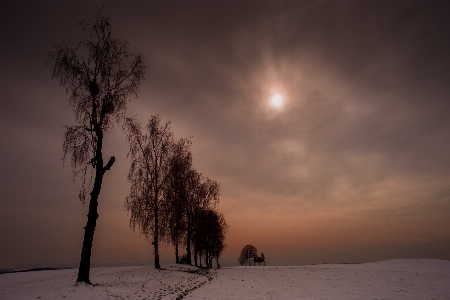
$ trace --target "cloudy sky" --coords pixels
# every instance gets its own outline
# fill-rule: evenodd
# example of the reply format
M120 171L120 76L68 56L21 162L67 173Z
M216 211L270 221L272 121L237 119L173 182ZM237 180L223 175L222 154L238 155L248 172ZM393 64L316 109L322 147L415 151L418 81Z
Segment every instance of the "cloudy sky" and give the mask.
M220 209L228 222L227 247L222 259L224 265L236 265L240 249L248 243L264 252L270 264L302 264L332 262L364 262L384 259L421 257L450 259L450 17L450 1L244 1L111 1L94 3L86 1L1 1L0 9L0 268L52 266L75 266L79 263L87 209L76 197L81 182L72 180L70 167L62 162L63 125L73 124L74 116L66 104L67 95L45 66L46 54L54 43L64 40L77 42L86 38L77 26L81 20L94 18L97 9L103 5L103 14L111 15L114 35L127 39L132 50L143 54L148 68L138 99L131 99L127 114L144 122L158 112L163 121L171 120L176 137L192 137L194 165L197 171L221 183ZM129 165L125 137L118 126L115 132L106 136L104 156L116 156L116 164L106 174L99 201L99 217L94 239L92 261L93 265L119 265L151 263L152 246L129 228L124 202L130 187L126 177ZM276 93L282 94L284 102L278 108L271 105L271 97ZM174 262L172 246L164 250L163 263Z

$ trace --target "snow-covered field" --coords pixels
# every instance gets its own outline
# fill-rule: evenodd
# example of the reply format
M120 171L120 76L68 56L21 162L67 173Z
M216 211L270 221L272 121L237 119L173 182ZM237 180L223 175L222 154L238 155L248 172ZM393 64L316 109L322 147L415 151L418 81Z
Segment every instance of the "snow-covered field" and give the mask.
M411 260L392 260L373 263L357 264L331 264L304 266L262 266L223 268L218 270L212 270L207 274L202 274L194 267L171 265L164 266L165 270L156 270L151 266L142 266L107 268L92 268L91 273L91 281L96 285L75 284L77 269L12 273L0 274L0 299L212 299L450 299L450 261L426 259L413 259Z

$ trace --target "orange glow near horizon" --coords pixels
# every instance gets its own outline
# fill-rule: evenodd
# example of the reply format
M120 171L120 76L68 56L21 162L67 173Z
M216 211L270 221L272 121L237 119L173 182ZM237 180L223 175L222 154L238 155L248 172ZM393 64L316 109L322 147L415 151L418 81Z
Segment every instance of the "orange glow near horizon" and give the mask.
M212 6L193 1L134 1L130 3L111 1L100 12L112 18L112 37L129 42L129 51L142 54L147 67L144 82L128 99L125 117L134 117L144 126L152 115L160 114L162 124L170 120L174 138L190 138L193 164L196 171L220 184L219 212L223 214L229 226L221 261L223 266L236 266L240 250L249 243L264 253L270 265L334 262L363 262L386 259L419 257L450 259L450 111L448 73L450 62L448 37L448 1L387 2L367 1L316 1L304 11L302 1L227 1ZM94 18L96 12L72 0L69 6L48 1L27 1L26 11L21 1L3 1L1 10L2 28L1 145L0 268L75 266L79 263L89 204L82 205L77 197L81 184L79 177L73 183L70 155L61 163L64 133L68 126L77 125L75 109L67 101L70 96L43 61L56 40L83 48L87 32L80 32L77 23ZM152 264L152 243L129 228L129 216L123 204L131 188L127 177L130 167L129 150L122 124L115 124L103 137L102 152L104 163L113 155L116 162L104 175L98 202L98 218L92 248L92 265ZM162 263L175 263L173 245L161 245ZM88 196L91 190L95 172L90 166L86 174ZM123 115L108 118L113 123Z

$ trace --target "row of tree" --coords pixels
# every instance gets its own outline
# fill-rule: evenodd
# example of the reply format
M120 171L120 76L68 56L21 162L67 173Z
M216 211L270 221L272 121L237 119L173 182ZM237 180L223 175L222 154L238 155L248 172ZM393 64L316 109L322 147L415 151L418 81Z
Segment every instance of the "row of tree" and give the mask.
M220 186L217 182L206 177L196 171L192 166L191 141L185 138L175 139L171 130L170 121L162 125L160 116L156 115L151 117L144 129L134 118L127 118L125 122L125 128L130 149L131 164L128 178L131 183L130 193L126 200L126 208L130 214L130 226L134 229L138 228L141 233L149 239L153 239L155 267L160 269L159 256L159 242L170 242L174 245L176 263L179 263L179 246L186 245L186 264L192 264L192 253L196 267L203 257L207 268L212 268L212 261L215 256L219 267L218 260L225 246L224 242L227 225L223 216L216 209L219 199Z
M191 264L193 251L195 264L204 257L207 267L212 267L212 258L218 259L225 246L224 242L227 226L223 216L216 210L220 187L218 183L203 176L192 168L191 142L187 139L174 139L169 122L162 126L159 116L152 116L146 126L147 132L143 132L141 125L134 119L125 117L126 108L131 96L136 96L145 74L146 68L142 54L129 51L127 41L113 37L110 19L97 12L95 20L80 22L81 29L89 34L87 39L75 44L65 41L54 44L53 50L48 52L47 65L51 70L53 78L59 81L69 95L67 102L74 112L76 125L67 126L63 145L64 159L69 157L74 177L81 176L82 182L79 197L84 204L86 197L86 180L88 168L92 167L94 180L89 202L88 220L86 224L77 282L89 282L91 252L98 214L97 207L103 179L106 172L111 169L115 161L114 155L105 163L103 155L103 142L104 134L113 131L115 123L123 124L130 147L131 166L128 177L131 183L131 189L125 205L130 214L130 224L132 228L139 228L140 232L153 241L155 258L155 267L160 269L159 258L159 242L172 242L175 247L176 262L179 262L178 249L180 245L186 245L186 263Z

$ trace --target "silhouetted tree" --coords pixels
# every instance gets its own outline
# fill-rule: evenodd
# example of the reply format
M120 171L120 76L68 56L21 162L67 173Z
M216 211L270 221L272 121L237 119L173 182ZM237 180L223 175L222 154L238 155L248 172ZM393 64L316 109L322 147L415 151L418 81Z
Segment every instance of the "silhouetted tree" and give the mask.
M187 258L188 264L192 263L191 243L196 225L198 221L199 213L200 212L205 209L214 209L219 200L220 185L215 181L208 178L205 179L202 175L193 169L191 169L187 178L187 196L185 199L186 202L184 206L185 211L186 233L186 242ZM196 259L197 255L196 250L194 253L195 265L197 265Z
M195 226L195 216L199 209L199 199L196 192L201 184L201 174L194 169L190 169L187 175L186 180L186 194L183 205L185 222L186 226L186 248L187 264L192 265L192 259L191 244L193 233ZM195 264L197 267L197 258L195 254Z
M213 254L216 259L217 268L221 268L219 261L219 259L226 246L225 242L224 244L225 238L225 236L224 235L222 240L222 238L216 240L216 244L214 250L215 250Z
M141 125L132 118L127 118L125 122L125 127L127 134L127 140L130 146L129 156L131 157L131 164L128 178L131 183L130 193L126 200L125 207L130 213L130 225L134 230L137 225L142 234L148 238L153 237L155 268L160 269L159 256L159 240L167 235L167 218L164 214L165 203L169 196L166 191L166 186L169 179L170 161L173 142L173 136L170 126L170 121L163 126L159 125L161 121L159 115L151 117L146 127L148 131L148 135L142 133Z
M167 205L165 209L168 222L170 242L174 245L175 251L175 259L176 263L179 263L179 245L185 241L186 232L185 208L187 193L187 178L192 167L192 155L190 151L191 141L187 139L180 139L173 145L171 158L169 164L169 178L167 187L168 201L165 202Z
M133 95L137 97L138 87L144 78L145 66L141 55L129 51L127 42L112 36L110 19L97 13L95 21L80 23L82 30L89 32L90 36L86 41L73 45L67 42L57 43L53 46L53 51L48 52L47 65L52 72L52 77L59 80L60 84L65 87L69 95L68 104L73 110L75 114L76 125L67 126L63 145L64 161L69 155L74 177L81 175L82 183L78 198L85 204L86 186L86 176L88 165L95 169L94 184L90 196L88 219L85 231L77 282L85 282L90 284L89 276L91 251L96 224L98 200L105 172L111 168L116 158L111 157L105 166L103 159L102 150L104 133L112 131L114 124L113 120L120 121L123 117L129 97Z
M219 259L226 246L225 241L225 235L228 230L228 226L223 215L224 214L218 214L219 218L218 219L219 227L217 227L221 230L215 232L217 233L216 234L214 240L214 244L212 252L212 256L216 258L217 269L218 268L220 268Z
M227 225L223 216L223 215L212 209L204 209L198 212L196 226L193 237L195 248L195 252L204 257L206 266L208 268L212 268L212 261L215 256L217 259L217 264L219 268L218 258L224 249L225 234L227 230Z
M238 261L241 266L247 263L250 258L256 257L258 256L257 251L257 250L254 246L250 245L246 245L241 251Z

